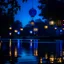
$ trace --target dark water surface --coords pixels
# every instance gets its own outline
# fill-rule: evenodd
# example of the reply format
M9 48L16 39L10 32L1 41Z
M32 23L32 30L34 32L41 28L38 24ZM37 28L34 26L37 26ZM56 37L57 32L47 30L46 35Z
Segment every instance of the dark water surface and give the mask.
M63 45L64 41L63 40L59 40L49 41L41 41L37 39L3 39L1 40L0 41L0 64L49 64L53 63L54 64L61 63L62 64L64 60L64 49L63 47L64 43Z

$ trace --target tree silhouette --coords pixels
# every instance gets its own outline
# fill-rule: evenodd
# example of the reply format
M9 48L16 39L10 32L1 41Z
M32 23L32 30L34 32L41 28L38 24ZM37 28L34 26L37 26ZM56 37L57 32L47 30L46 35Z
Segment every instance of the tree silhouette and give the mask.
M64 2L61 0L60 1L56 0L40 0L39 3L41 3L41 6L38 6L39 9L41 9L41 13L40 16L43 16L49 19L50 18L54 19L57 20L55 19L63 20L64 18ZM45 4L45 7L43 7L43 4Z
M14 15L18 13L17 12L20 8L19 4L18 4L17 0L1 0L0 3L0 36L6 37L6 35L7 37L9 33L8 32L9 30L8 29L11 24L12 26L12 24L14 21ZM5 31L5 32L4 33L4 31Z

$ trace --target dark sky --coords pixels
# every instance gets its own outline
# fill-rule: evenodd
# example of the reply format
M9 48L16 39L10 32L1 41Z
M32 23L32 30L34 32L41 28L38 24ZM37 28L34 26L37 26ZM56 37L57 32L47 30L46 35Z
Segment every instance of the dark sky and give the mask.
M27 23L28 25L28 22L32 19L29 14L29 11L32 7L32 0L28 0L27 2L22 3L21 0L18 0L18 1L21 6L21 10L19 11L18 12L16 16L15 14L15 20L19 20L22 21L23 25L23 28ZM40 10L36 7L41 4L37 2L39 1L37 0L33 0L33 5L34 9L38 10L37 11L37 15L34 17L34 21L36 19L40 19L38 18L42 19L42 17L38 16L40 14L41 10Z

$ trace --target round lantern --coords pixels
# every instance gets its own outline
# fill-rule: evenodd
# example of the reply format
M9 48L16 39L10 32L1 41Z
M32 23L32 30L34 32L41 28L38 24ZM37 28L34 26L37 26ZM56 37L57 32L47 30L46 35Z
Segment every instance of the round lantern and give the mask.
M49 22L50 25L54 25L55 24L53 20Z
M34 17L37 13L37 11L33 8L29 10L29 13L31 17Z

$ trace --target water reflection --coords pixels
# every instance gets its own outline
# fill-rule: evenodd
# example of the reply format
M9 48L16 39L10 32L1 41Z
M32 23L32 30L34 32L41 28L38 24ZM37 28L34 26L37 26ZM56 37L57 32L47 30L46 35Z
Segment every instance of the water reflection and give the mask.
M16 63L17 64L21 63L19 64L27 64L25 63L32 64L42 64L47 63L45 64L56 63L60 63L64 62L64 54L63 45L63 41L61 40L54 40L54 44L52 41L50 44L48 40L46 43L43 41L42 40L40 44L40 41L37 39L32 39L26 40L18 39L14 40L10 39L9 40L5 42L4 40L0 42L0 43L0 59L3 61L0 61L1 62L3 63L2 64L6 63L5 64L13 63L14 64ZM1 58L3 57L3 58L2 60Z

